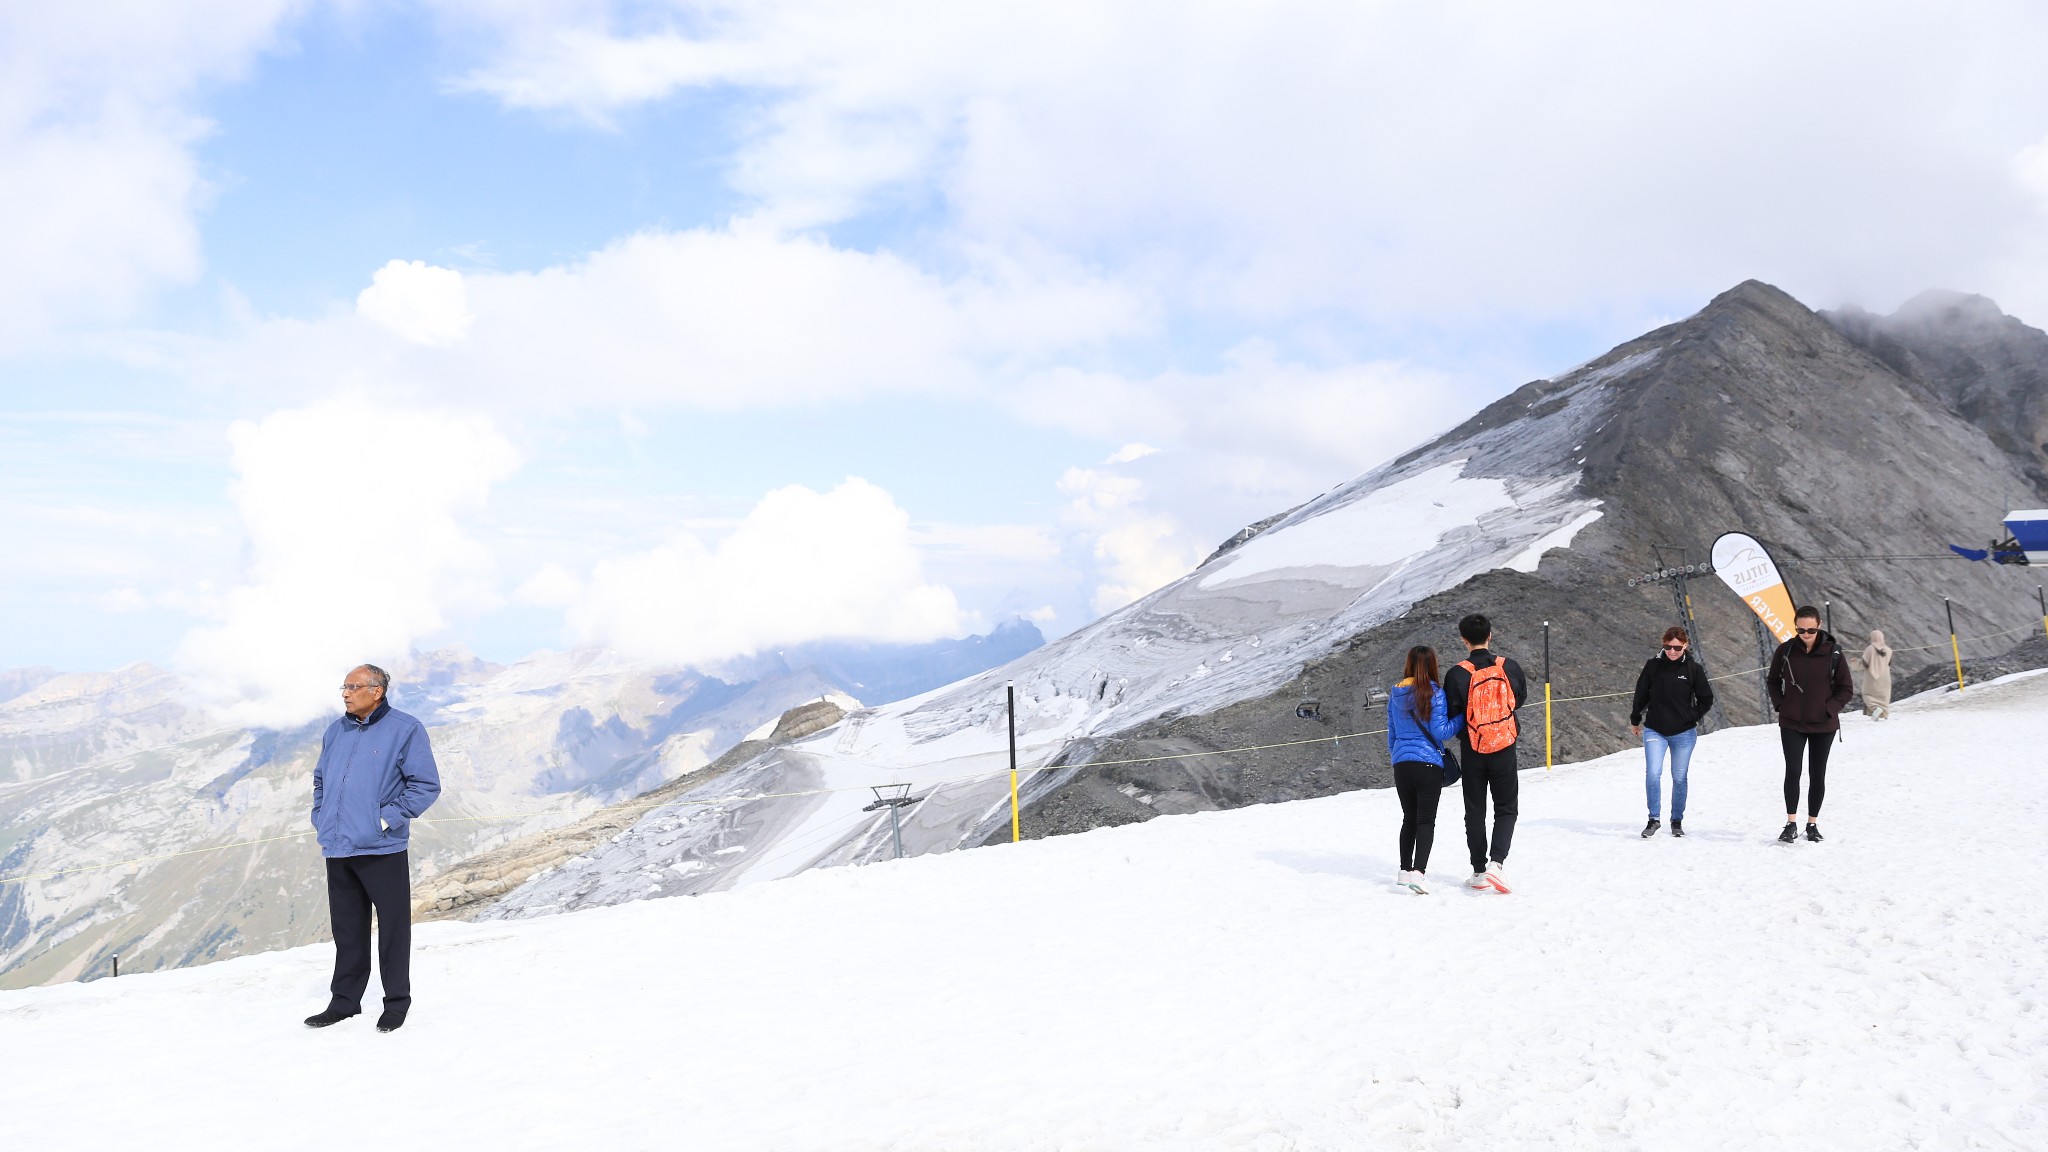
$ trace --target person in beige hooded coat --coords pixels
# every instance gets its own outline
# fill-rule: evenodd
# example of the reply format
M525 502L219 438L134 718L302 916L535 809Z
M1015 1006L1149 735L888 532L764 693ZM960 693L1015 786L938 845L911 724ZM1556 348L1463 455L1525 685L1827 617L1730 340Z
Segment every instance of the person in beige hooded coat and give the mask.
M1886 643L1882 632L1873 630L1869 635L1869 643L1856 658L1864 674L1859 678L1862 690L1864 715L1887 720L1892 691L1891 666L1893 651Z

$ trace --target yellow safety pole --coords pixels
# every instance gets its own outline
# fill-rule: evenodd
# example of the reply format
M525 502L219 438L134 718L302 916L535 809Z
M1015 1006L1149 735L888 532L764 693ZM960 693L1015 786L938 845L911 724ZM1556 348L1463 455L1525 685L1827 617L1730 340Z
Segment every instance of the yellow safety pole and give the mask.
M2037 586L2037 596L2041 606L2044 635L2048 635L2048 586Z
M1948 598L1944 596L1944 604L1948 623L1957 682L1959 692L1964 691L1965 687L1963 669L1960 658L1959 643L1953 621L1952 606Z
M1546 766L1546 772L1552 771L1553 761L1552 714L1552 689L1550 679L1550 623L1546 620L1543 624L1544 632L1544 684L1545 700L1544 715Z
M1010 779L1010 798L1012 813L1012 843L1020 842L1021 837L1021 824L1019 803L1015 716L1015 687L1012 681L1007 683L1006 692L1008 723Z

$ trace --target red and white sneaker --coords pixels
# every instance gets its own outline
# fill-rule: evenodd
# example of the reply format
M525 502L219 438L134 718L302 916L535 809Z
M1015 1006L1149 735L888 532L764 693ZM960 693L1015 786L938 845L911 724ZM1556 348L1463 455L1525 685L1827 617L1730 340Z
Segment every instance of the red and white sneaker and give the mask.
M1502 894L1509 894L1511 890L1504 872L1503 865L1496 861L1489 861L1486 869L1478 878L1484 880L1485 885Z

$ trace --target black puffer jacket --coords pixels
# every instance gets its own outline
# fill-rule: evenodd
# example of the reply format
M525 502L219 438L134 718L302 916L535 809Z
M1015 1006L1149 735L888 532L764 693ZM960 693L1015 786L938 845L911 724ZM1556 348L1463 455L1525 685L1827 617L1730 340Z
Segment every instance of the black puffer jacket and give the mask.
M1797 636L1781 644L1772 657L1765 684L1781 727L1807 733L1833 732L1840 729L1840 714L1856 693L1847 660L1832 634L1822 630L1810 652Z
M1688 654L1684 659L1674 661L1659 655L1651 658L1645 665L1637 680L1631 712L1631 725L1643 725L1665 736L1674 736L1695 727L1714 705L1713 690L1703 667Z

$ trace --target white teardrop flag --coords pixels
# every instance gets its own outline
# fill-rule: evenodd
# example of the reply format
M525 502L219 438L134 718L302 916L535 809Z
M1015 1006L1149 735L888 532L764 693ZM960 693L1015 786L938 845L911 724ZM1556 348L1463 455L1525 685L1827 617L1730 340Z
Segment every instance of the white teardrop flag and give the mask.
M1775 562L1763 544L1747 534L1731 532L1719 536L1712 546L1712 559L1716 574L1754 611L1765 626L1781 643L1794 637L1792 599Z

